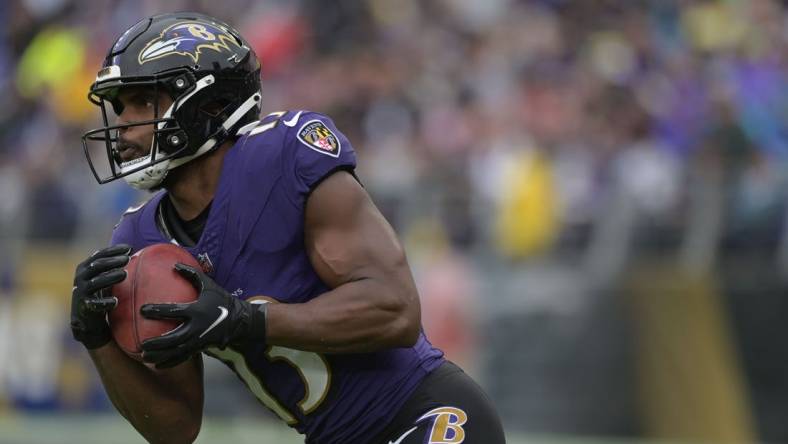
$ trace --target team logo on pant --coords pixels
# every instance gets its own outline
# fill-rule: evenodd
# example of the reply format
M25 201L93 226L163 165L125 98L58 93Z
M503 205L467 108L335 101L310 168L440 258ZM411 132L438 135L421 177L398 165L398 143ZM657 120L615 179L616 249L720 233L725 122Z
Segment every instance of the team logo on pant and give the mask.
M465 441L465 432L462 426L467 422L467 415L462 409L446 406L436 408L422 415L416 422L420 422L427 419L433 418L432 426L427 444L459 444Z

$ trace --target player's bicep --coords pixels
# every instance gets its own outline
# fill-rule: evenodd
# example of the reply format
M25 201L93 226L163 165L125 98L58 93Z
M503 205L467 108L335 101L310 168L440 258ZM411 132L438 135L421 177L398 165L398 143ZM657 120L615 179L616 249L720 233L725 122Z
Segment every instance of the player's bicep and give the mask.
M320 277L326 284L333 288L347 282L368 278L396 278L403 270L407 271L404 252L392 228L374 205L366 192L352 175L345 171L337 171L321 182L310 195L306 203L305 228L305 242L310 261Z

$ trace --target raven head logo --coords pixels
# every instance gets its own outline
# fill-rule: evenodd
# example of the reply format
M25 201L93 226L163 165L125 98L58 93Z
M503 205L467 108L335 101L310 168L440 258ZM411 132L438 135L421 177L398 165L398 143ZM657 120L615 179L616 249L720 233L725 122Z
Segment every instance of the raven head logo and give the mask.
M234 48L241 48L237 40L225 29L216 25L205 22L189 21L187 22L179 22L164 29L158 37L148 42L140 52L138 58L138 63L141 64L174 54L190 56L196 64L203 50L210 50L235 55Z

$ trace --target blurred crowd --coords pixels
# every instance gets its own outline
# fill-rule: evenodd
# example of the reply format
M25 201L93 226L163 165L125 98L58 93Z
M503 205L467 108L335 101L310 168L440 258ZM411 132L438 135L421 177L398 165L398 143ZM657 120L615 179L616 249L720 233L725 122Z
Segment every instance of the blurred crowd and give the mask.
M777 1L594 1L437 0L301 2L230 0L220 3L184 0L166 3L167 10L201 10L235 24L249 39L263 62L264 111L306 108L328 113L351 139L361 156L360 175L398 228L442 241L460 251L487 245L504 258L528 258L588 239L588 227L602 216L619 191L626 190L653 225L676 228L688 224L694 180L718 178L725 186L726 229L742 232L772 224L781 210L784 159L787 153L786 12ZM26 224L12 224L30 239L70 239L104 235L120 209L143 198L120 186L94 187L82 156L78 135L98 124L98 112L84 97L107 48L120 32L142 17L165 8L155 1L14 0L0 6L7 38L0 42L0 166L3 172L0 220L17 219L27 206Z
M484 303L478 288L498 288L486 270L510 270L493 276L513 279L520 265L557 259L590 267L596 280L612 279L633 255L627 248L658 255L670 250L687 270L709 270L723 251L756 252L778 268L788 263L785 223L788 138L788 10L780 1L612 0L409 0L263 1L13 0L0 3L5 35L0 44L0 244L12 253L33 242L58 242L87 251L104 243L123 209L147 197L120 182L98 187L84 161L79 136L100 123L98 111L85 98L106 50L120 33L145 15L172 10L198 10L232 23L248 38L263 63L263 113L286 109L311 109L331 116L359 153L359 177L405 241L425 300L425 324L452 357L473 367L475 338L462 320L473 320L470 307ZM0 292L14 287L14 253L0 260Z

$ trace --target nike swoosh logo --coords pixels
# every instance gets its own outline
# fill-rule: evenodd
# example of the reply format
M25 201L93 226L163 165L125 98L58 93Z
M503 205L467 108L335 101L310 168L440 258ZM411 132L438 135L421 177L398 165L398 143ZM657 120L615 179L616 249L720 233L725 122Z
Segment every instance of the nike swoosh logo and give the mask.
M399 444L410 434L417 429L417 425L407 431L402 435L395 441L389 441L389 444Z
M214 322L204 331L199 335L199 338L201 338L209 332L220 323L228 316L228 312L227 308L221 306L217 308L220 310L220 314Z
M294 127L296 124L302 113L302 111L300 111L294 115L291 119L283 121L284 124L289 127Z

